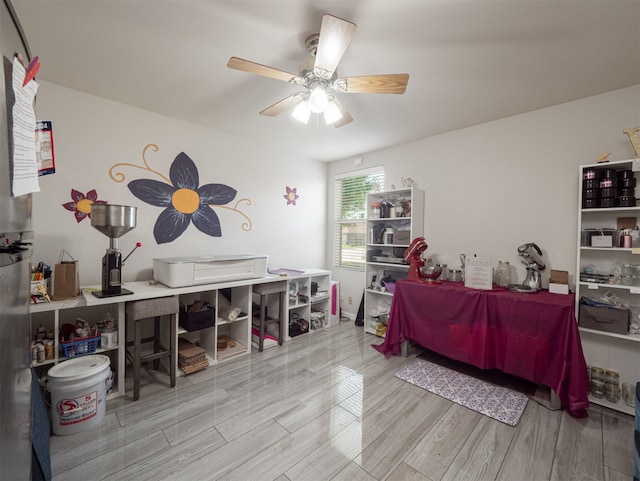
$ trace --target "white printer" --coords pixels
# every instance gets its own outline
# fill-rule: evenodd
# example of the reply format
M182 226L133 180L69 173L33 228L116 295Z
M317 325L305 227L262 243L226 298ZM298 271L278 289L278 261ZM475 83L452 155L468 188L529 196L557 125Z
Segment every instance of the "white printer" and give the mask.
M153 275L156 280L170 287L182 287L194 285L265 277L267 272L268 255L221 255L219 256L204 256L161 258L153 259Z

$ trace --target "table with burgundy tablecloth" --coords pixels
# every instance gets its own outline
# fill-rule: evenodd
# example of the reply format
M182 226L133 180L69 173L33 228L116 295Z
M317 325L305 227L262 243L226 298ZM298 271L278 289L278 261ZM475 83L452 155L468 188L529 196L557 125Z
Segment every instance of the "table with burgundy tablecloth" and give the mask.
M585 416L588 403L589 380L574 310L574 295L552 294L545 290L534 293L515 293L500 287L489 290L478 290L464 287L462 283L446 282L430 285L413 281L403 280L397 282L393 299L384 343L374 347L384 354L400 354L403 341L411 340L426 348L453 359L485 369L496 369L551 388L559 398L562 406L576 416Z

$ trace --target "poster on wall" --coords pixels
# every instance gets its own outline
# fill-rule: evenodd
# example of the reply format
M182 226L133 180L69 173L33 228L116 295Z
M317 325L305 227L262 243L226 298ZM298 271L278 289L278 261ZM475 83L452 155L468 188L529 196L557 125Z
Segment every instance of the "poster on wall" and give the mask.
M37 121L36 126L36 160L38 172L38 175L41 176L55 173L55 161L53 137L52 121Z

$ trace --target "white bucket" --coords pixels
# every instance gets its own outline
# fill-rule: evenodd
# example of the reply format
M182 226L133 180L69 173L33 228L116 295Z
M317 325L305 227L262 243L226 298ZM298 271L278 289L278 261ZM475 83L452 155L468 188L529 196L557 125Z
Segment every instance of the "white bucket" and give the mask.
M112 381L112 373L110 369L110 358L104 355L90 355L62 362L49 370L47 374L47 389L51 395L51 410L53 430L56 435L63 435L72 434L83 431L100 423L105 415L106 407L106 395Z

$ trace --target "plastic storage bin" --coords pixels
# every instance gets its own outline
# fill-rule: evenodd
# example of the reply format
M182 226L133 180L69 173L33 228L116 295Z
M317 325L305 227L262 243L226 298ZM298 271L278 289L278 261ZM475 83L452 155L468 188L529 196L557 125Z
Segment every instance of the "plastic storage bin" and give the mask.
M109 357L102 355L92 355L66 361L59 364L50 369L47 374L47 389L51 395L51 412L53 432L57 435L66 435L84 431L95 426L101 422L105 414L106 408L106 395L111 386L112 376Z
M101 336L95 336L97 337L79 339L74 341L66 342L61 343L63 354L66 359L70 359L94 353L101 339Z

